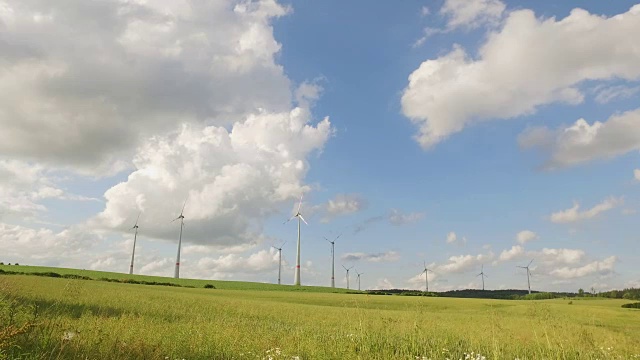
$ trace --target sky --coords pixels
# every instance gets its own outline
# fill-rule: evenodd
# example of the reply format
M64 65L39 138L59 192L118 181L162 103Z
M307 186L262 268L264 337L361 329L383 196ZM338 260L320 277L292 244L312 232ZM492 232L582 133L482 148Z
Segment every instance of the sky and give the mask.
M134 237L133 226L139 216L134 273L148 275L173 276L180 226L175 220L184 204L184 227L180 274L185 278L278 282L278 247L282 246L282 283L293 284L297 235L296 220L289 222L302 195L301 265L302 285L329 286L331 279L331 240L335 239L336 286L347 287L344 267L353 267L349 285L357 288L356 271L361 274L361 289L424 289L426 265L430 290L481 289L480 271L484 268L486 289L527 289L526 265L530 262L532 290L545 291L609 290L640 286L638 218L640 203L640 2L568 1L558 2L482 0L377 1L227 0L114 0L96 1L0 0L0 262L128 272Z

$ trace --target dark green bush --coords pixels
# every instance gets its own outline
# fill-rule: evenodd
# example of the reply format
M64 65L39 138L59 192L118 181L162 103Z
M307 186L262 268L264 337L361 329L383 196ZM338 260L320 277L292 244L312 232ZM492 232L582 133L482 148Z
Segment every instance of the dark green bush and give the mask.
M89 277L80 275L72 274L65 274L61 276L64 278L73 279L89 280L93 280Z
M59 274L54 272L35 272L37 273L32 273L32 275L38 276L50 277L59 278L63 276Z
M215 289L215 286L211 284L207 284L203 286L205 287L203 288L210 289Z
M623 304L622 307L625 308L633 308L640 309L640 302L636 302L636 303Z

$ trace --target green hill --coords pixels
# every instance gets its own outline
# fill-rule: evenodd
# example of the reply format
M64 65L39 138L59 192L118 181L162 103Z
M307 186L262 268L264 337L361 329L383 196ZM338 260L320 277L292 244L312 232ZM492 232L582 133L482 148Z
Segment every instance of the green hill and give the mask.
M190 279L178 279L166 277L139 275L132 275L121 273L65 268L33 266L15 265L0 265L0 272L8 275L17 274L56 277L79 278L84 278L91 280L111 281L137 284L158 285L203 288L207 285L213 285L216 289L237 290L291 291L306 292L345 293L358 293L358 290L349 290L341 288L310 286L276 285L278 284L251 282L214 280Z

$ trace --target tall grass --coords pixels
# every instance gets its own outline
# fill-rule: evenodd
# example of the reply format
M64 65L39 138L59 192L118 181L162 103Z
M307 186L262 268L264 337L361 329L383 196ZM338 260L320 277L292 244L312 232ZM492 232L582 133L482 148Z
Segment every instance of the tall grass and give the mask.
M358 294L345 294L162 287L56 278L14 275L0 277L0 332L12 315L14 327L29 324L25 331L12 335L10 341L0 347L0 359L338 359L525 359L628 359L640 356L640 344L636 336L640 333L640 316L637 310L620 308L623 301L611 300L576 301L572 306L561 300L527 301L510 301L417 297L373 296Z

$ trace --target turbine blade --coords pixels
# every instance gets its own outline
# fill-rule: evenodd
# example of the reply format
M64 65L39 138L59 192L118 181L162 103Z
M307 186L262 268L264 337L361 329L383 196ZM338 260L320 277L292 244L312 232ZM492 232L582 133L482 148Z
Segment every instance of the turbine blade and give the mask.
M301 206L303 198L304 193L303 193L300 198L299 205L297 212L299 213L301 209Z
M343 264L342 267L346 270L348 270Z
M289 222L297 216L292 216L292 217L288 219L288 220L283 223L284 224L288 223Z
M487 278L489 277L485 274L482 275L486 278Z
M183 207L180 214L182 215L188 199L188 195L183 205Z
M141 211L140 211L136 220L134 227L137 226L141 213Z
M534 260L533 258L527 266L528 268Z
M334 240L334 242L339 238L340 238L342 234L339 234Z
M309 225L306 221L301 214L296 215L307 225Z

